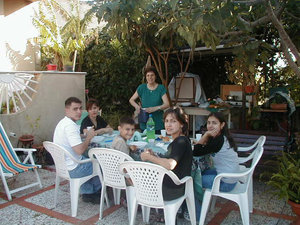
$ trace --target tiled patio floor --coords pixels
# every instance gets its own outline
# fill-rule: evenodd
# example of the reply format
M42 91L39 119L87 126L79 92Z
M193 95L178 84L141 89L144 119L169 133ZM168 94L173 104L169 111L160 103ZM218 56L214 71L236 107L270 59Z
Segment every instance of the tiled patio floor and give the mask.
M13 201L8 202L2 184L0 187L0 224L57 224L89 224L108 225L112 224L116 225L121 224L123 225L128 224L127 212L125 208L120 206L113 206L104 210L104 219L98 222L99 205L93 205L79 200L78 209L78 214L76 218L71 217L69 190L69 186L67 182L62 183L58 199L59 201L57 207L54 209L54 194L55 172L50 169L40 169L39 173L41 177L43 185L42 189L35 187L25 191L17 193L13 195ZM290 206L282 200L278 200L270 194L267 186L262 182L254 180L254 212L250 216L251 224L264 225L286 225L292 223L296 216L292 213ZM238 208L236 204L226 200L218 199L215 211L208 214L205 222L210 225L216 224L229 225L237 225L242 223ZM31 172L22 174L15 178L9 180L9 186L17 186L22 182L35 178ZM183 219L178 219L178 225L187 225L191 223ZM143 224L141 214L139 213L135 224ZM152 217L149 224L157 224Z

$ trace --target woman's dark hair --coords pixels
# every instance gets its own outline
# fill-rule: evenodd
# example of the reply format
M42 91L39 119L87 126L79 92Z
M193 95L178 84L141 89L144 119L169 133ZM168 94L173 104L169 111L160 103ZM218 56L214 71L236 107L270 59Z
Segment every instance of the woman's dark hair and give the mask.
M181 125L183 125L182 129L182 133L186 136L188 136L188 117L183 110L183 109L177 106L175 106L167 109L164 114L164 121L167 116L167 115L172 114L175 116L176 120L178 120Z
M224 121L225 124L222 129L221 132L221 134L225 136L227 139L229 143L230 147L234 149L234 151L237 151L237 147L230 133L228 128L227 121L226 121L224 116L223 113L219 112L213 112L209 114L208 118L213 116L214 117L218 119L220 123L223 123Z
M146 74L149 72L153 72L155 74L156 78L159 76L159 75L155 67L151 66L147 67L144 69L144 77L146 80Z
M99 103L96 99L90 98L86 104L86 109L87 111L91 109L93 105L94 105L100 108L100 107Z

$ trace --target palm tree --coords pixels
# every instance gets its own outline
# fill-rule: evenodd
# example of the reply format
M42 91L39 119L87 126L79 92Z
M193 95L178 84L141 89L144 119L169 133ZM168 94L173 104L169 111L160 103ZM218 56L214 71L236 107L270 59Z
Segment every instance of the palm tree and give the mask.
M36 16L33 20L34 25L40 30L40 41L43 61L45 61L52 59L58 66L59 71L64 67L62 66L73 62L73 68L76 61L76 56L79 55L77 72L81 70L81 66L83 62L83 53L88 41L90 37L95 35L95 32L88 30L88 25L91 21L94 15L93 10L88 10L84 15L82 19L80 15L81 5L79 0L75 0L65 1L69 4L65 6L55 0L41 0L39 6L39 13L36 12ZM58 20L58 16L63 19L60 21ZM64 25L60 25L61 21L63 21Z

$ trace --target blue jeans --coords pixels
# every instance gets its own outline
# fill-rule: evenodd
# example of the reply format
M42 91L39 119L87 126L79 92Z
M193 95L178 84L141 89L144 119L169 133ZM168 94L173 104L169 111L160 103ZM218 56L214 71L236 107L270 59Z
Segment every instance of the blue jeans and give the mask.
M83 194L92 194L98 192L101 188L101 184L98 176L95 176L81 185L80 189L80 193ZM89 162L87 163L79 164L76 168L70 171L69 172L70 177L73 178L79 178L87 176L92 174L93 172L93 166L91 162ZM83 159L86 159L84 156Z
M214 169L207 169L209 170L205 170L202 174L202 184L203 188L212 188L213 183L215 178L217 175L217 171ZM235 187L236 183L226 183L221 180L220 185L220 191L223 192L227 192L231 191Z
M217 171L214 169L207 169L209 170L205 170L202 174L202 187L205 188L212 188L213 182L215 178L217 175ZM231 191L235 187L236 183L226 183L221 180L220 185L220 191L223 192L227 192ZM200 219L201 212L202 202L195 198L195 204L196 216L196 220L199 221Z

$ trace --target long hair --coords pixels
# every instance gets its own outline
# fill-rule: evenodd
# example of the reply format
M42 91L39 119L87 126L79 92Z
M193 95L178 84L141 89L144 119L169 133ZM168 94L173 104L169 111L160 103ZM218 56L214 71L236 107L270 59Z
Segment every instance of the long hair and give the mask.
M221 134L225 136L227 139L229 143L230 147L234 149L234 151L237 151L237 147L229 131L227 121L226 121L224 116L223 113L219 112L213 112L209 114L208 118L213 116L214 117L218 119L220 123L222 123L224 122L225 124L221 130Z
M167 116L167 115L172 114L175 116L176 120L178 120L181 125L183 125L182 129L182 133L186 136L188 136L188 117L183 110L183 109L177 106L175 106L167 109L164 114L164 121Z

